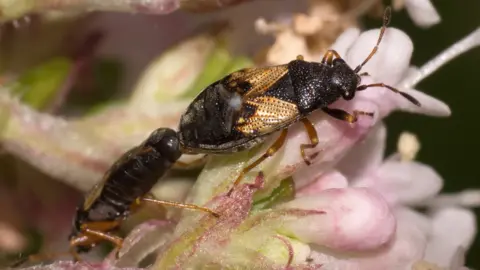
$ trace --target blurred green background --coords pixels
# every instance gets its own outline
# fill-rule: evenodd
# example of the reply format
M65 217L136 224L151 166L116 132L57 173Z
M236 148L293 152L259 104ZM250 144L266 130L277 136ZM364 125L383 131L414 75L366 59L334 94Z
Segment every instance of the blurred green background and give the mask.
M397 140L401 132L406 130L417 134L421 144L421 149L418 156L418 160L434 167L445 180L444 190L448 192L458 191L468 188L480 188L480 171L478 167L480 160L479 119L480 95L480 49L478 47L455 59L420 83L416 88L446 102L452 110L452 116L448 118L436 118L400 113L395 113L387 118L388 130L388 152L393 152L396 148ZM444 1L433 1L442 19L441 23L429 29L422 29L413 24L405 11L395 12L390 26L399 28L407 32L414 42L414 52L412 62L415 66L420 66L427 61L455 42L461 39L475 29L480 26L480 0ZM476 240L468 254L467 266L480 270L480 238L477 234ZM379 21L368 20L366 24L367 28L377 27ZM480 223L480 208L476 212L478 225Z

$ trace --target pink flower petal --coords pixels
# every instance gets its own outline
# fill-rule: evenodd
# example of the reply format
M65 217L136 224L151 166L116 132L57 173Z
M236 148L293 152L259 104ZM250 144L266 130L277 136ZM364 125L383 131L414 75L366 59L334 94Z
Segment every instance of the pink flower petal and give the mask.
M313 248L310 256L315 264L322 264L324 269L373 270L382 270L386 269L393 270L401 270L410 269L414 262L422 259L427 240L426 236L429 223L427 218L419 214L407 209L399 209L396 213L398 220L393 239L388 244L373 252L363 253L351 253L347 256L343 253L338 253L326 252L320 247Z
M402 79L408 69L413 49L413 44L410 38L401 30L394 28L387 28L385 34L377 52L363 68L361 72L367 72L374 77L376 82L382 82L395 85ZM351 67L355 67L364 61L375 45L380 33L379 29L364 31L349 50L347 54L346 61Z
M433 5L430 0L405 0L405 7L409 15L416 24L421 27L426 28L439 23L441 19L440 16Z
M395 219L387 204L380 195L368 189L358 188L354 189L349 188L345 189L328 189L314 196L301 197L278 207L282 209L298 209L324 211L324 215L312 215L297 219L291 222L286 221L283 227L301 241L308 243L312 243L335 250L342 251L363 251L375 249L389 242L394 234L395 228Z
M443 186L443 181L439 174L429 166L416 162L410 162L388 161L382 165L376 173L375 176L382 187L384 196L388 197L390 201L403 204L414 204L435 196L440 191Z
M333 49L337 51L341 57L346 57L348 49L351 47L360 35L360 30L357 28L350 28L346 30L339 36L331 47Z
M433 227L426 251L425 259L428 261L434 262L440 266L445 267L450 266L457 252L458 248L468 249L472 243L477 231L476 226L476 218L473 212L469 210L460 208L446 208L435 213L432 217Z
M311 180L312 184L296 190L296 197L300 197L312 195L319 193L324 190L338 188L344 188L348 187L348 182L346 178L340 172L336 171L332 171L325 174L321 174L314 177L317 180ZM297 183L300 181L294 181ZM295 178L295 174L293 177Z
M421 205L433 209L445 208L453 206L458 206L470 208L476 207L480 207L480 190L476 189L467 189L457 193L443 193L428 200L422 202Z
M309 118L315 125L316 130L319 135L319 145L314 149L307 151L307 155L318 154L316 158L312 159L312 165L306 166L303 159L300 154L300 145L310 141L301 123L295 124L289 131L288 139L281 151L276 161L279 167L274 171L274 175L267 174L271 177L285 178L295 172L300 173L294 178L299 181L295 184L299 188L308 184L315 179L310 175L319 175L329 171L346 153L354 144L364 136L375 122L369 118L364 118L355 124L351 125L343 121L334 119L320 111L312 113ZM350 112L354 109L363 109L371 111L376 111L371 102L355 101L347 104ZM271 144L271 141L266 144Z
M135 227L124 240L122 248L119 252L120 258L113 262L116 266L120 266L124 267L138 265L139 262L167 242L171 237L175 223L165 220L150 220Z
M364 176L370 172L374 172L381 164L383 160L386 146L386 136L387 132L384 123L378 123L367 135L366 139L356 144L349 152L346 157L344 157L336 167L338 169L349 179L354 182L357 177Z
M359 269L400 269L411 269L411 266L417 261L422 259L426 245L427 239L426 235L428 231L429 225L428 219L419 214L407 209L400 209L396 211L397 223L397 228L394 241L391 244L387 250L376 255L358 260L359 265Z

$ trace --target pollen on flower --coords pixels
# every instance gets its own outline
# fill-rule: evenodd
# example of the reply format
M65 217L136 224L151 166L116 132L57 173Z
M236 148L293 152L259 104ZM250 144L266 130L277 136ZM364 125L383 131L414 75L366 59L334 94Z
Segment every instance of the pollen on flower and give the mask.
M272 22L267 22L265 18L260 17L255 21L254 26L257 33L263 34L265 35L270 34L274 34L281 31L287 27L287 26L280 23Z
M408 132L402 132L398 140L397 145L397 150L400 155L401 160L404 161L410 161L414 160L420 148L420 143L416 135L412 133Z
M286 21L278 21L268 22L263 18L258 19L255 24L256 29L258 33L274 35L276 40L272 46L267 50L264 61L270 64L282 64L289 61L299 54L303 54L307 61L311 61L320 58L323 53L328 50L337 37L347 29L353 27L357 26L356 16L360 15L358 10L358 3L344 3L345 5L339 4L338 1L326 0L328 1L311 1L309 9L307 13L292 14L291 19Z

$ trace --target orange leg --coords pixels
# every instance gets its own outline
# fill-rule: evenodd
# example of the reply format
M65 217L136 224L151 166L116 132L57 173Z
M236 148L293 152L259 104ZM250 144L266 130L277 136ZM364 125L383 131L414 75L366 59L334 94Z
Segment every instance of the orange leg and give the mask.
M321 62L323 64L325 64L332 65L333 61L333 57L337 58L341 58L341 56L334 50L328 50L325 54Z
M85 231L83 232L87 235L85 236L91 236L98 239L99 241L102 240L108 241L114 244L116 249L116 253L115 256L118 260L119 254L119 252L123 244L123 240L122 238L105 232L94 230L87 228L83 230Z
M75 246L84 245L88 245L103 241L108 241L114 244L117 250L116 256L118 259L118 253L123 243L123 239L120 237L111 234L106 231L114 230L121 224L117 221L98 221L96 222L88 222L81 225L80 229L83 234L71 240L70 245L70 251L73 257L78 260L79 257L77 252L74 249Z
M152 203L163 206L169 206L186 209L190 209L202 211L209 213L216 217L220 217L218 216L220 215L211 210L207 208L191 204L187 204L175 202L160 200L148 197L142 197L144 198L140 198L138 203Z
M74 259L75 262L82 261L82 260L75 248L76 246L87 245L91 245L100 241L100 240L94 237L86 235L81 235L79 236L74 238L70 240L70 244L69 253Z
M354 123L357 122L359 114L360 115L365 115L371 117L375 116L373 112L356 111L358 110L353 111L353 115L345 111L338 109L323 108L322 110L326 113L335 118L341 120L346 121L350 123Z
M240 174L235 181L232 188L228 193L228 195L230 195L234 187L238 185L245 175L247 173L251 170L257 166L262 162L269 157L273 156L283 145L286 139L287 133L288 133L288 129L283 129L285 130L282 130L280 135L278 139L271 145L263 155L251 164L244 168L240 173Z
M305 128L310 139L311 144L301 144L300 147L301 154L304 161L307 165L310 165L311 163L307 157L305 153L305 149L311 149L315 148L318 144L318 136L313 124L307 118L303 118L301 121L303 122ZM317 154L314 154L314 155L309 158L311 159L315 158Z
M86 228L84 231L85 234L97 237L99 239L108 241L112 243L117 247L121 247L123 243L123 239L120 237L103 232L90 229Z

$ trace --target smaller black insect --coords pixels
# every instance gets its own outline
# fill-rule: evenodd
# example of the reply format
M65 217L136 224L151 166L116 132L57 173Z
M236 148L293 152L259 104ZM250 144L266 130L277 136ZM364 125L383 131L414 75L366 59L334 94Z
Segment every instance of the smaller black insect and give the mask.
M122 245L123 239L113 234L119 229L122 222L144 203L150 203L204 211L217 217L216 213L209 209L195 205L165 201L154 199L149 192L161 177L168 171L181 155L177 134L174 130L166 128L159 128L153 132L143 143L127 152L114 163L104 176L102 181L95 185L87 194L78 207L73 222L72 232L69 237L70 245L70 253L76 260L80 260L79 253L87 252L101 242L108 241L114 244L118 251ZM14 264L18 265L24 261Z
M362 68L376 53L390 19L390 8L386 8L383 25L376 45L364 61L352 70L334 49L327 51L320 63L304 61L302 55L287 64L268 67L242 69L215 82L202 91L193 101L182 116L179 127L179 135L182 152L189 154L225 154L249 149L263 142L268 135L281 130L280 136L261 157L243 169L233 185L238 184L244 175L263 161L277 152L284 144L289 126L301 120L310 138L310 143L300 145L300 152L305 162L309 165L311 157L306 156L305 149L317 147L318 137L314 126L306 117L314 111L321 110L333 117L351 123L356 122L359 115L373 116L373 112L355 111L351 113L339 109L329 108L329 105L341 98L348 100L354 99L355 93L373 87L384 87L401 95L416 105L421 105L414 97L382 83L362 84L362 78L366 73L359 74Z

